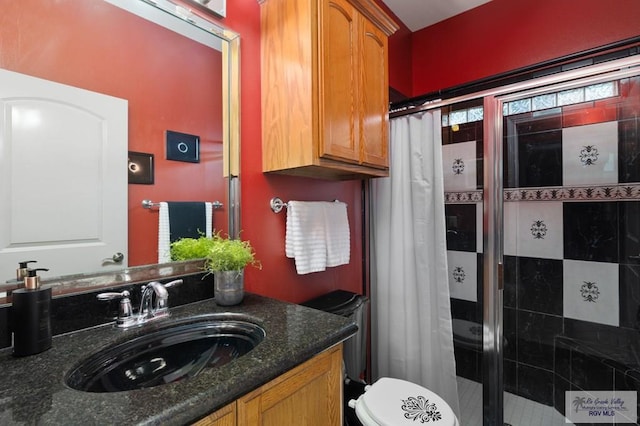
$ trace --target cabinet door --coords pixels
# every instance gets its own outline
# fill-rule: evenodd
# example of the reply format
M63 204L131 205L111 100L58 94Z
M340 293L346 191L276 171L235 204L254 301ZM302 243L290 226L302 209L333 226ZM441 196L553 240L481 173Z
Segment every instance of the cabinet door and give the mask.
M233 402L193 424L193 426L236 426L236 402Z
M347 0L320 0L321 26L319 37L319 109L320 124L319 133L319 157L324 158L335 159L358 163L360 158L359 147L359 132L358 87L359 83L358 46L358 31L357 12Z
M238 420L238 425L282 426L288 425L325 426L340 426L342 422L342 385L341 381L342 353L342 344L321 354L270 382L266 385L238 400L237 404Z
M361 139L362 149L362 162L367 165L384 168L388 168L388 69L387 65L388 45L387 37L381 30L366 19L361 19L361 47L362 85L360 99L361 103L362 121Z

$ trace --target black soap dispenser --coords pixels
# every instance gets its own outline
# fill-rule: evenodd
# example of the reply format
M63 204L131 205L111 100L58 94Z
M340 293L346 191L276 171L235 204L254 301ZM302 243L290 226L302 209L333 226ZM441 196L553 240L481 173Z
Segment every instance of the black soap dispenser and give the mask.
M50 348L52 343L51 318L51 310L52 290L50 286L42 287L40 283L40 278L37 274L38 271L45 271L49 269L40 268L36 269L27 269L27 275L24 279L25 287L11 292L12 300L13 348L13 356L20 357L40 353Z

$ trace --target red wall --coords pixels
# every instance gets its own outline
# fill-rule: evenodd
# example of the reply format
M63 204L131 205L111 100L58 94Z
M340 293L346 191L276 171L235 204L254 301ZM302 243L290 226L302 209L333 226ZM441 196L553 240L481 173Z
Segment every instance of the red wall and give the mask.
M226 2L228 16L224 21L225 25L241 34L241 139L242 143L241 166L241 213L242 237L251 241L263 266L261 270L250 268L246 271L246 287L250 291L288 301L299 302L335 289L343 289L359 292L362 286L362 249L360 181L346 182L332 182L303 178L262 174L260 75L260 8L257 0L234 0ZM329 200L338 199L348 204L348 212L351 235L351 264L332 268L326 271L297 276L293 260L285 257L284 246L286 213L274 214L269 207L269 201L274 195L284 200Z
M261 169L260 44L259 3L255 0L234 0L227 3L228 16L223 23L241 34L241 109L242 237L252 242L263 265L262 270L250 269L246 278L247 290L281 299L296 302L339 288L360 291L362 279L362 247L360 182L334 182L263 174ZM615 0L615 7L600 0L580 0L578 10L570 0L495 0L485 5L411 35L405 27L390 40L391 86L406 94L418 95L640 34L640 3L636 0ZM4 5L0 21L0 67L6 68L104 92L106 87L90 87L97 74L117 97L119 88L135 72L139 77L130 94L120 93L121 97L130 98L131 116L143 125L130 131L131 150L156 153L156 159L163 159L162 132L166 129L191 132L193 114L183 114L185 102L192 103L203 90L204 81L186 76L178 89L163 81L162 75L169 68L189 69L202 56L196 52L189 53L189 67L164 67L149 60L147 51L139 49L130 57L104 55L106 46L89 44L104 32L104 25L115 19L126 39L125 45L133 47L149 28L131 23L125 13L118 17L105 15L106 3L81 0L61 0L54 2L24 0ZM347 203L352 241L351 264L303 276L296 275L294 261L284 256L285 213L275 214L269 209L269 201L274 195L286 200L341 200ZM151 263L155 253L155 220L135 219L137 204L142 198L163 199L180 196L186 182L193 179L210 181L210 173L192 178L171 168L186 164L158 161L155 182L174 183L174 193L158 194L154 186L130 185L131 237L147 242L149 252L139 263ZM148 100L149 85L154 80L165 86L164 98L157 102ZM178 54L188 48L178 40L162 40L162 51ZM216 129L206 127L196 130L211 142L220 139ZM84 62L83 72L71 75L69 62ZM73 36L69 31L80 22L83 37ZM39 75L38 66L48 64L48 75ZM105 37L101 42L109 45L111 37ZM53 37L61 30L67 36ZM152 65L145 71L137 67Z
M128 100L129 150L155 154L155 185L128 185L129 211L129 265L157 263L157 234L158 212L142 209L141 200L225 200L225 191L222 176L221 87L212 70L221 70L221 54L102 1L60 0L53 2L38 0L23 0L3 4L0 16L0 67ZM165 129L199 135L202 162L198 164L165 160L164 135ZM221 220L214 226L227 232L226 220Z
M413 97L541 62L640 35L640 0L616 0L612 1L594 0L494 0L469 11L416 32L412 35Z
M389 86L391 87L406 97L412 96L412 58L410 53L412 48L412 32L387 6L382 0L374 0L399 26L399 30L389 37Z
M216 102L219 97L211 79L203 78L200 72L220 65L207 62L205 53L179 36L158 32L154 25L145 23L102 1L68 0L45 2L38 0L24 0L5 4L0 17L0 67L129 99L130 150L154 153L156 161L155 185L129 185L130 244L139 244L130 257L130 264L155 263L157 258L157 213L142 209L139 202L147 197L155 201L212 198L221 199L210 186L220 171L208 169L191 175L192 164L164 160L163 131L168 129L201 135L203 145L221 139L219 123L212 122L210 116L194 116L194 111L209 111L211 106L194 104L203 100L201 93L210 93L209 102ZM310 179L263 175L261 168L260 33L259 3L255 0L235 0L227 2L228 16L223 23L241 35L241 163L242 237L251 241L263 266L262 270L252 269L246 273L247 290L289 301L298 302L339 288L360 292L362 284L362 248L360 182L329 182ZM285 213L275 214L269 209L269 201L274 195L286 200L339 200L347 202L352 242L350 264L303 276L296 275L294 261L284 256ZM147 37L156 40L157 49L146 48L139 42ZM205 192L193 193L193 182L208 182ZM220 159L220 153L205 147L201 155ZM157 85L161 88L159 97L150 97ZM118 46L118 54L110 53L109 46ZM171 63L164 62L166 57L174 59Z

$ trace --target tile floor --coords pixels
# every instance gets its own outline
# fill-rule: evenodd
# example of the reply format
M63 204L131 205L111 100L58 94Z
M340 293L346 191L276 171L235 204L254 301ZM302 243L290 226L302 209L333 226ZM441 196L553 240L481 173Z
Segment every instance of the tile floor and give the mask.
M504 414L504 422L514 426L560 426L569 425L573 423L565 423L565 418L552 407L537 403L509 393L505 393L504 403L505 407ZM461 426L482 426L482 391L481 384L458 376L458 391L461 415L460 422Z

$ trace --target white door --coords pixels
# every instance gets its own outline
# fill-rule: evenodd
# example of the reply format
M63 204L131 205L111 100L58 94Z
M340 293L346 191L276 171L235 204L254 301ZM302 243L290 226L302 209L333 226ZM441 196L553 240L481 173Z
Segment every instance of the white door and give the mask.
M31 267L48 268L49 272L39 273L44 277L123 268L127 266L127 188L128 104L125 100L21 74L0 69L0 282L14 277L19 261L37 260ZM113 262L112 257L119 252L124 255L122 262Z

